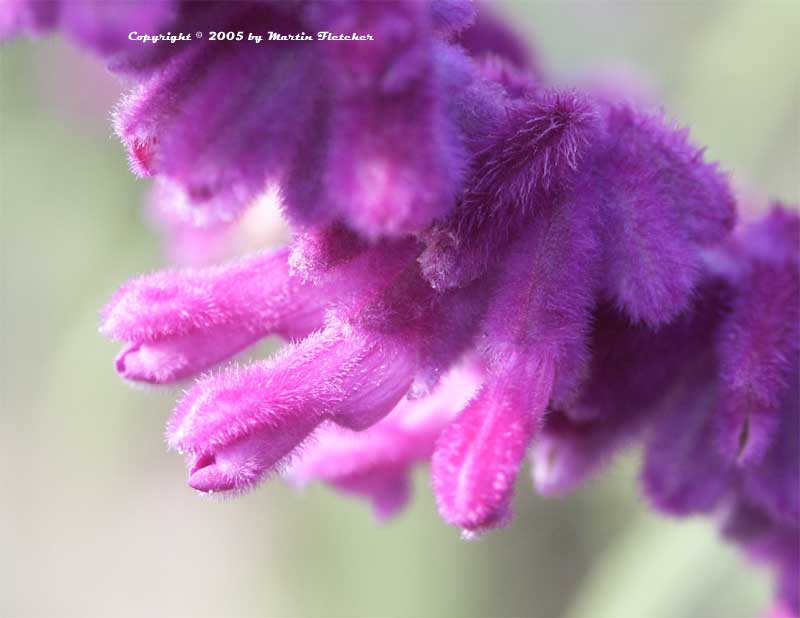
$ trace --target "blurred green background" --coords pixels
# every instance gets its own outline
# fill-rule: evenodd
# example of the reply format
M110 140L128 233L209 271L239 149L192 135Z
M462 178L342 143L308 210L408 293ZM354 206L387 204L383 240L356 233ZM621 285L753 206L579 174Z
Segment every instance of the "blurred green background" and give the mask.
M0 509L0 616L50 615L159 616L532 616L610 617L758 616L770 605L767 574L748 568L705 520L669 521L649 513L636 491L636 453L628 455L575 496L551 502L533 495L527 473L521 478L512 526L476 542L464 542L437 518L425 471L418 473L416 499L407 514L385 526L375 525L366 505L315 486L300 494L275 482L237 501L201 499L186 486L183 460L165 449L162 426L178 392L128 388L112 371L116 346L97 335L97 311L123 280L163 264L157 237L143 221L141 205L147 184L129 174L122 148L111 134L109 111L122 87L95 61L57 40L15 41L0 49L0 197L2 201L2 469L3 505ZM756 205L767 195L798 202L800 161L800 3L730 2L594 3L519 2L494 5L494 11L511 15L519 31L534 41L547 71L560 82L573 83L599 67L625 65L648 76L670 114L692 128L692 136L732 173Z

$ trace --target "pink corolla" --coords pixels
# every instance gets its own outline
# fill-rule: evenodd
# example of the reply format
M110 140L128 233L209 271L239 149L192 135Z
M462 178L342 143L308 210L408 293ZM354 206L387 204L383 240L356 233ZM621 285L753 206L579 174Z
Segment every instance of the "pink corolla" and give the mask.
M414 351L400 342L391 342L364 334L344 326L330 327L307 338L275 359L230 372L225 372L201 382L186 395L176 410L168 425L168 443L176 449L189 454L190 485L202 491L220 491L248 488L277 466L322 422L328 420L355 430L368 427L387 414L407 392L413 379Z
M274 334L289 338L305 336L322 324L327 299L289 273L288 250L280 249L224 267L157 273L137 278L122 287L103 311L101 332L126 343L116 362L118 372L128 379L156 383L165 383L196 374L235 354L266 336Z
M333 423L322 425L311 437L287 472L287 480L298 485L304 485L316 480L323 481L344 492L365 496L371 500L376 516L383 519L393 516L404 507L409 499L412 467L430 460L437 439L442 430L471 398L480 380L480 370L468 364L450 371L433 391L420 397L405 398L384 418L364 431L354 431Z
M189 485L202 492L243 492L274 473L286 472L295 483L319 479L370 499L379 517L392 516L407 502L410 466L430 459L433 487L441 517L471 536L510 522L514 487L526 455L532 459L534 486L545 496L569 493L630 444L643 448L641 491L655 510L674 516L714 514L727 537L776 572L778 606L800 614L797 583L800 578L800 403L800 218L780 203L761 219L741 224L727 175L670 119L641 106L653 97L635 85L591 84L585 91L553 87L517 38L499 21L464 0L365 2L168 2L126 6L130 19L154 29L302 32L371 30L375 41L297 41L251 47L232 41L190 40L167 46L142 46L119 40L117 15L109 9L90 14L87 3L14 1L3 16L2 34L59 29L102 55L135 85L115 111L114 122L135 174L155 178L164 210L213 234L241 216L268 187L275 187L293 234L288 246L218 267L160 272L135 279L118 290L102 314L101 331L124 343L116 368L127 380L168 383L202 374L179 403L168 425L168 443L188 457ZM290 340L276 356L244 366L228 363L238 352L271 334ZM466 363L481 369L460 381Z

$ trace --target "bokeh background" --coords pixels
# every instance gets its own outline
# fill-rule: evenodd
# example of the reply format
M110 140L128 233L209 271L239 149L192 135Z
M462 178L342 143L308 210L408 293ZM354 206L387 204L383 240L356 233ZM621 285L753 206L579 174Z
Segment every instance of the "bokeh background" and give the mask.
M415 502L406 514L387 525L375 525L367 505L314 486L300 494L275 481L237 501L204 500L186 486L182 458L165 450L163 424L178 391L130 389L112 371L116 347L97 334L97 311L122 281L165 263L156 235L143 218L142 203L148 183L130 175L121 146L111 135L109 110L124 87L97 62L58 39L13 42L0 49L0 197L2 201L2 362L0 554L0 616L551 616L600 617L759 616L770 603L767 574L747 567L705 520L669 521L650 514L636 491L637 453L630 453L576 496L552 502L533 495L526 473L519 484L514 524L477 542L464 542L438 519L424 470L417 475ZM494 11L512 16L518 31L535 43L547 72L561 83L577 82L601 67L626 67L647 77L671 115L692 128L693 137L732 173L755 209L770 195L797 203L800 156L800 3L786 2L563 3L527 2L492 4ZM272 243L282 232L276 227L263 236Z

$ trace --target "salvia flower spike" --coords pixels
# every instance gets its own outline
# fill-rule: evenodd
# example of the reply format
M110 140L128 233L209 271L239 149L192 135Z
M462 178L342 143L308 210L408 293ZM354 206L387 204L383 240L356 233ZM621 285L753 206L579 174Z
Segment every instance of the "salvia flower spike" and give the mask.
M136 174L156 179L156 210L169 214L171 227L198 225L206 229L176 250L187 263L207 263L218 231L241 215L267 188L275 188L294 235L288 246L217 267L163 272L136 278L119 289L101 315L101 331L124 344L116 368L127 380L167 383L203 374L180 401L168 425L168 443L188 457L189 485L200 491L245 491L276 471L300 485L317 479L369 499L381 519L396 514L408 500L410 467L432 459L433 487L442 518L473 536L510 522L515 481L527 453L532 460L534 485L543 495L560 495L573 490L630 444L644 448L641 488L654 509L670 515L713 513L726 537L776 573L776 613L800 615L799 342L800 221L794 209L776 203L768 214L740 225L727 177L679 127L652 109L653 89L626 80L603 80L583 91L552 87L536 58L502 21L466 0L359 2L105 2L15 0L0 9L0 37L57 30L100 55L134 86L115 111L114 124ZM296 41L257 46L201 40L146 46L122 36L135 25L141 32L224 30L295 32L370 31L375 41ZM215 367L269 334L291 340L276 357L244 366Z

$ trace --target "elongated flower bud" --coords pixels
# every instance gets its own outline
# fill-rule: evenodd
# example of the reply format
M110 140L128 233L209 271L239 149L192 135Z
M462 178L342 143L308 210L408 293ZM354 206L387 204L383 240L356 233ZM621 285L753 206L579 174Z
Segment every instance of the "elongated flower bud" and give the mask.
M171 447L190 454L190 485L202 491L220 491L249 488L271 471L286 457L325 419L352 429L366 428L388 413L406 393L411 384L415 365L415 350L390 339L378 338L342 326L329 327L288 348L279 357L240 369L232 369L198 383L181 401L169 423L168 438Z
M512 247L501 272L483 325L490 368L486 383L477 396L439 438L433 460L434 489L441 514L446 521L471 531L500 526L508 520L514 484L523 458L553 396L568 399L582 378L586 359L585 341L593 296L592 265L596 260L597 247L587 212L571 204L551 203L544 207L535 220Z
M550 359L510 359L507 363L493 371L477 395L457 418L445 428L438 441L432 462L433 485L440 514L449 523L471 532L478 532L506 524L511 515L510 504L520 464L550 399L554 368Z
M304 336L321 325L328 300L325 294L289 275L288 249L282 249L233 263L226 267L155 273L132 280L117 292L102 313L101 332L127 344L116 360L118 372L129 380L166 383L198 373L231 356L267 335L276 334L291 338Z

